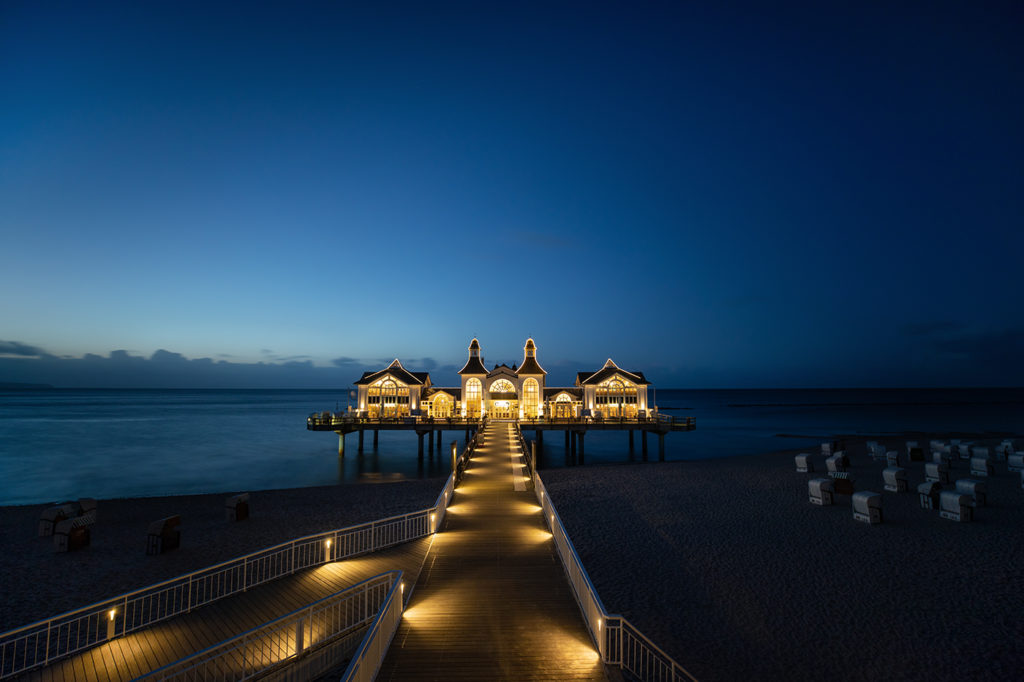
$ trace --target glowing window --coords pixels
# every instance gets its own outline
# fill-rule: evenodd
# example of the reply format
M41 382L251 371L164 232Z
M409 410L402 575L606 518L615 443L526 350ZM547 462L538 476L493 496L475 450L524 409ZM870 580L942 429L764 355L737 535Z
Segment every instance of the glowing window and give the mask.
M495 393L515 393L515 386L509 381L504 379L500 379L490 384L490 392ZM533 383L536 383L535 379Z

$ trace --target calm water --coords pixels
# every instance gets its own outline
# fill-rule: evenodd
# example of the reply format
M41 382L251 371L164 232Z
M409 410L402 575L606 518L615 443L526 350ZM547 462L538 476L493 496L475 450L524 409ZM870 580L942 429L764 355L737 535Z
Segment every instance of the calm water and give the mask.
M0 504L28 504L87 496L100 498L294 487L338 483L367 483L447 474L447 464L442 457L417 461L415 434L382 432L376 453L368 433L364 455L356 455L356 436L349 436L346 458L337 458L337 437L332 433L306 432L304 419L311 411L344 407L348 391L115 390L0 391ZM697 431L667 436L667 460L730 456L809 446L834 434L883 434L907 431L1024 432L1024 389L952 389L940 390L660 390L655 401L666 413L697 417ZM591 432L586 439L587 463L628 461L627 434ZM565 466L562 435L548 432L542 466ZM463 432L445 432L444 443L458 438L461 448ZM657 457L657 438L649 439L652 459Z

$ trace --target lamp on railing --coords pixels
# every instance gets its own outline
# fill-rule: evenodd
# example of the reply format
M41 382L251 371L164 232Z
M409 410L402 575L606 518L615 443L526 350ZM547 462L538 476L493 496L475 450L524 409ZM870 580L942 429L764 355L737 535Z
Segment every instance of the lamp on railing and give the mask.
M116 631L116 609L112 609L108 611L107 634L107 639L111 639L114 638Z

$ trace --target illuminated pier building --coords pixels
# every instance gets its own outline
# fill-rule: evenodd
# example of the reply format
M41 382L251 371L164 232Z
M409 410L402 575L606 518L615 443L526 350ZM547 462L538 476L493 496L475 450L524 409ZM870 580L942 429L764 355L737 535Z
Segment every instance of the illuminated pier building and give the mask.
M365 373L357 382L357 416L369 418L429 417L435 419L484 417L529 420L592 417L616 419L643 419L648 413L648 382L642 372L622 370L610 358L595 372L579 372L573 387L549 387L546 382L547 373L538 362L536 345L532 339L527 339L522 363L518 366L499 364L489 371L484 365L478 340L474 338L470 344L467 362L458 373L461 379L459 387L434 387L428 372L409 372L397 358L385 369Z

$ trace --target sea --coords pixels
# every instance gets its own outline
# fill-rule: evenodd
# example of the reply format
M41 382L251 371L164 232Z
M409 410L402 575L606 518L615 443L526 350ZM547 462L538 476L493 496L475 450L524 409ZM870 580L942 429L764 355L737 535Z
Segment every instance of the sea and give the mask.
M449 462L445 455L454 439L463 447L464 431L443 432L444 447L432 457L417 458L417 438L413 432L380 432L378 447L372 448L372 433L366 435L363 454L357 453L357 435L348 436L345 458L338 457L335 433L306 431L306 416L315 411L347 409L348 390L112 390L50 389L0 391L0 505L40 504L84 497L109 498L259 490L338 484L369 484L448 475ZM683 390L657 389L652 400L664 414L696 418L696 431L668 434L664 459L672 461L745 455L811 447L840 435L894 437L907 432L1007 435L1024 436L1024 388L976 389ZM631 456L626 432L589 432L582 466L642 461L639 435ZM543 468L580 466L566 455L562 433L548 431L539 465ZM649 437L649 461L657 462L657 437Z

